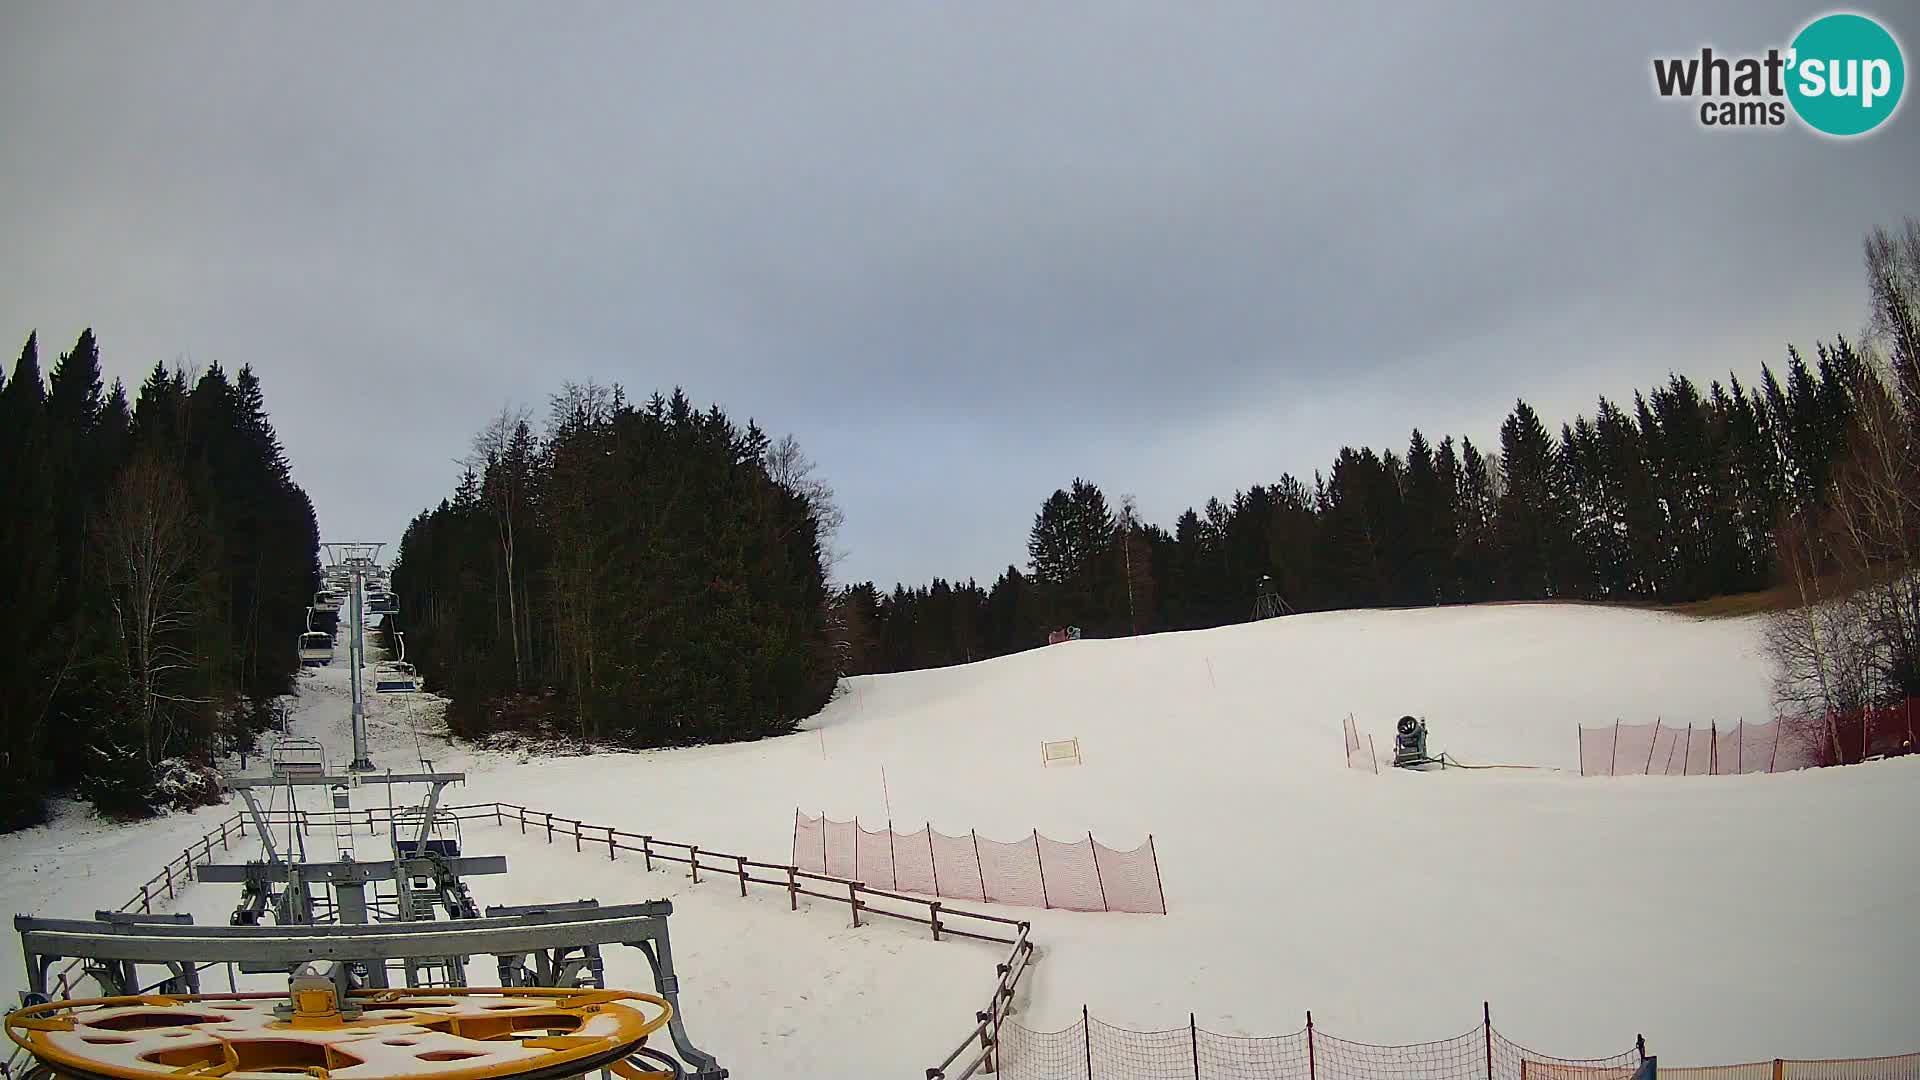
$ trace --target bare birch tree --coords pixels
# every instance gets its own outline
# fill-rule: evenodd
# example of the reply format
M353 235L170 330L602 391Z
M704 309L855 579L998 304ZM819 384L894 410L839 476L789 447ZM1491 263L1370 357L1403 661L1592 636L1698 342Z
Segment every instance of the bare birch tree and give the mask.
M206 703L188 692L195 660L189 646L196 613L193 555L200 533L185 486L172 466L144 456L127 465L110 493L97 525L96 540L105 568L115 632L133 700L133 718L147 763L156 764L173 738L180 707Z
M1846 759L1838 718L1862 717L1858 751L1864 755L1874 749L1872 707L1920 695L1920 221L1909 219L1900 238L1876 229L1866 240L1866 260L1873 304L1872 339L1858 352L1847 389L1853 401L1853 423L1820 507L1805 518L1783 524L1777 533L1781 561L1795 588L1800 606L1773 616L1767 643L1777 666L1775 697L1803 717L1815 712L1825 717L1825 739L1836 761ZM1910 746L1912 731L1896 733Z
M523 653L516 558L516 526L525 497L525 475L509 457L517 433L529 422L530 410L522 407L505 407L474 436L470 466L483 480L485 497L492 511L504 566L509 626L515 669L514 686L518 688L525 686L525 661Z
M830 581L843 555L834 545L839 529L844 525L845 514L836 503L834 489L817 475L817 464L805 454L794 436L787 435L770 446L766 453L766 467L770 478L776 483L808 499L817 526L823 568Z

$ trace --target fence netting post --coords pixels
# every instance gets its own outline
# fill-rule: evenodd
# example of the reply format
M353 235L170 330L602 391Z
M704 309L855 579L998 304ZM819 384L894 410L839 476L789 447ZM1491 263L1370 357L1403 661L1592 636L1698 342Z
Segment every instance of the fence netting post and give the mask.
M1083 1032L1086 1069L1089 1080L1093 1078L1093 1071L1091 1051L1091 1036L1090 1017L1087 1006L1083 1003Z
M1200 1063L1197 1040L1197 1020L1194 1013L1190 1012L1190 1041L1194 1080L1200 1080Z
M1090 856L1096 875L1096 882L1099 887L1102 903L1102 910L1111 910L1104 888L1104 881L1099 866L1096 846L1093 834L1089 830L1088 837Z
M1491 1038L1490 1003L1483 1001L1483 1029L1485 1033L1486 1071L1488 1080L1493 1080L1494 1074L1494 1063Z
M1036 867L1039 877L1042 892L1043 908L1051 908L1047 893L1044 871L1044 865L1040 850L1040 843L1036 827L1033 833L1036 861Z
M1309 1055L1309 1080L1317 1080L1317 1065L1314 1035L1315 1031L1311 1011L1307 1011L1307 1043Z

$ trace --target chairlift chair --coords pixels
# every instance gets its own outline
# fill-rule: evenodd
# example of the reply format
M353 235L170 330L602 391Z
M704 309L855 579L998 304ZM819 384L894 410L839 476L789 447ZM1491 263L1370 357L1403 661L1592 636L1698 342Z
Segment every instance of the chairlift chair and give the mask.
M383 662L376 666L375 677L375 691L382 693L409 693L418 692L421 688L421 682L417 673L409 662Z
M327 770L325 749L317 739L296 737L279 739L270 750L269 759L273 775L281 777L312 775L324 775Z
M299 636L299 660L303 666L324 666L329 664L333 657L333 642L331 636L323 632L309 631Z
M434 812L418 851L446 858L458 858L461 852L460 818L449 810L439 809ZM390 825L390 838L396 858L402 858L415 852L415 844L421 836L421 825L425 817L425 807L415 806L394 809Z

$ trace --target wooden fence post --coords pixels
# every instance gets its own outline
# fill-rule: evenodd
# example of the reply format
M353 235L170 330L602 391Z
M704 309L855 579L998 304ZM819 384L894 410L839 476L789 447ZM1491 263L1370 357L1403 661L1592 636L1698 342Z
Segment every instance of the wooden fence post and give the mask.
M699 850L696 844L689 848L690 854L689 862L691 878L694 883L699 883L698 872L699 868L698 861Z
M148 884L143 884L140 889L140 902L142 913L151 913L150 904L149 888Z
M609 850L609 860L613 862L616 858L616 850L615 831L612 826L607 826L607 839Z
M574 822L575 827L574 832L574 837L576 841L576 853L582 851L582 839L581 834L583 830L583 822L576 819Z
M797 867L790 866L786 868L789 878L788 889L790 896L790 910L797 911L797 899L798 895L797 880Z
M643 835L642 840L643 857L645 868L649 872L653 869L651 863L651 853L650 846L652 837Z
M929 902L930 923L932 931L933 940L940 941L940 930L941 926L939 916L941 905L938 901Z
M496 826L502 825L500 805L497 800L494 804L494 813Z
M168 897L172 898L174 894L171 862L162 867L165 878L165 885Z
M526 812L524 807L518 807L517 814L521 831L523 835L526 833L526 823L525 814Z
M859 885L855 882L848 882L850 906L852 911L852 921L855 928L859 927L860 923L859 919L860 903L858 896Z
M549 812L545 812L545 821L546 841L551 845L553 834L553 815Z
M748 878L746 866L746 861L744 857L736 855L739 876L740 878L740 895L744 898L747 894L747 888Z
M1089 848L1096 875L1096 881L1099 886L1102 903L1102 910L1110 910L1104 888L1103 878L1098 865L1097 848L1092 834L1089 830L1088 835Z

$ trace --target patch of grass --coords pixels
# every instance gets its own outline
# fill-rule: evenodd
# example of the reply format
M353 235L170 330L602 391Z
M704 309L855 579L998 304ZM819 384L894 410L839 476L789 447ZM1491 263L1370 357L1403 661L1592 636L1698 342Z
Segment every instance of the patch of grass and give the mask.
M1799 605L1799 593L1794 587L1782 585L1763 591L1724 595L1686 603L1667 605L1664 609L1680 614L1703 618L1731 618L1791 609Z

